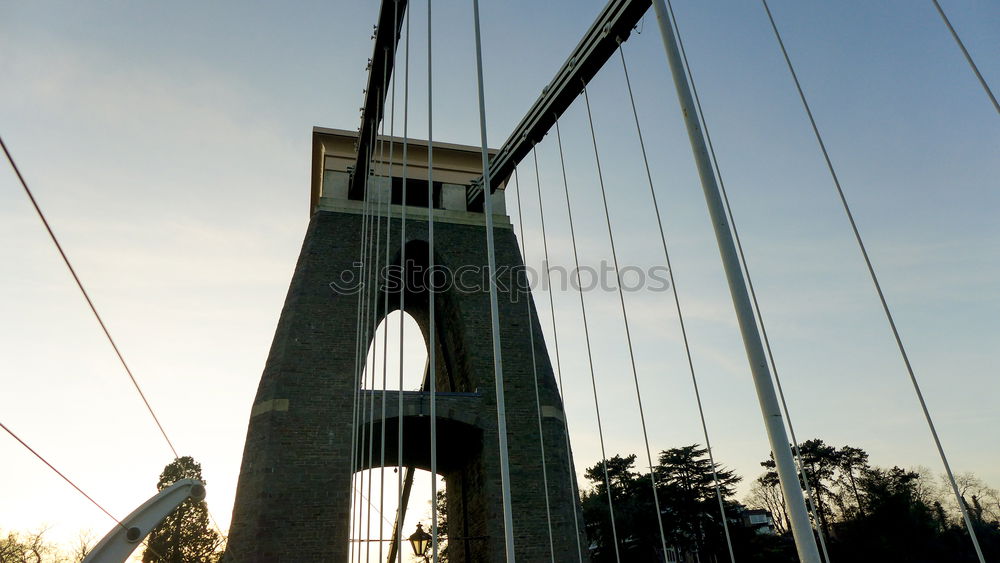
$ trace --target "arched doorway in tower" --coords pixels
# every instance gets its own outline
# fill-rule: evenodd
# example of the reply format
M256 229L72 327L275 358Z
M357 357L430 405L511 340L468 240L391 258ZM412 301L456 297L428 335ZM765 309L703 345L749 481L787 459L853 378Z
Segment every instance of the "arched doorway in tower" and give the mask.
M380 391L419 392L424 388L428 361L427 341L420 325L410 312L393 310L380 321L374 331L365 356L361 381L362 397L369 400L359 402L360 419L370 421L359 430L360 454L367 458L358 461L360 467L372 467L354 473L350 532L352 560L373 561L386 561L399 515L401 491L406 490L402 528L403 562L415 561L407 538L415 532L418 522L429 534L432 529L432 511L437 507L443 510L445 503L445 478L437 476L438 503L432 502L432 473L419 467L406 468L402 471L392 463L398 458L395 419L389 423L388 451L383 452ZM415 437L403 438L408 443ZM421 436L416 440L423 441L427 437ZM382 460L387 460L385 466L381 467Z
M373 332L372 340L368 345L361 382L361 388L366 390L417 391L421 388L426 370L428 353L424 336L418 323L410 313L394 310L384 317Z
M400 475L395 467L376 468L355 473L351 527L351 561L386 561L390 551L393 534L399 514ZM406 538L415 532L418 524L429 534L432 530L432 510L438 510L439 526L439 553L447 547L446 525L446 484L443 476L437 476L437 490L438 502L432 504L431 472L421 469L413 469L413 476L401 529L403 562L417 561Z

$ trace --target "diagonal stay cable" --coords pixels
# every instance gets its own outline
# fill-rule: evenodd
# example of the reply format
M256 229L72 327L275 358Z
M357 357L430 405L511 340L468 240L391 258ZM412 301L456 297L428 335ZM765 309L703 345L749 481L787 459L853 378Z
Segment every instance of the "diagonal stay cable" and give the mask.
M986 562L974 528L938 434L892 314L855 220L821 134L789 56L766 0L761 0L769 21L806 113L848 220L872 281L920 406L951 486L980 563Z
M117 523L119 527L125 528L121 521L113 515L99 503L83 490L45 458L0 421L0 427L35 456L72 487L106 515Z
M175 460L180 457L173 443L169 437L135 376L125 360L121 351L102 318L58 239L8 148L1 137L0 146L36 212L85 300L121 364L171 451ZM221 533L223 533L214 516L209 512L210 518ZM39 459L45 460L32 450Z
M0 138L0 146L36 212L78 287L120 362L174 456L175 460L180 457L137 380L125 360L121 352L71 263L35 198L25 179L2 138Z
M117 526L125 530L127 530L123 523L106 509L92 497L84 491L50 462L5 425L0 421L0 427L38 459L42 462L96 507L115 522ZM143 545L161 559L165 559L157 550L149 545L148 538L143 541Z
M990 99L997 112L1000 113L1000 104L977 66L973 59L937 0L932 0L935 7L941 18L949 30L956 43L957 43L965 58L981 85Z
M359 489L356 486L355 491L360 497L363 500L375 511L375 506L374 502ZM380 517L383 521L391 526L392 524L385 516L385 515L380 513Z

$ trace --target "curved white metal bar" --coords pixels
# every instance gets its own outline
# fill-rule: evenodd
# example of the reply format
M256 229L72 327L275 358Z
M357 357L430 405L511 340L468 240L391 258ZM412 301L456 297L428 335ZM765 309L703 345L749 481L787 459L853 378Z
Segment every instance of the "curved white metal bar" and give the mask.
M144 538L186 499L191 498L198 500L204 499L206 494L205 486L201 481L193 479L183 479L154 495L113 528L94 548L83 561L83 563L124 563Z

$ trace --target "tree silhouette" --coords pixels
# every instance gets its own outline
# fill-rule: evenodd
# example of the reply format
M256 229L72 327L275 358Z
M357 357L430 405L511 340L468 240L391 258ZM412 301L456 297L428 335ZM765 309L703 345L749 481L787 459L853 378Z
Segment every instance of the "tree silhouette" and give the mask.
M690 445L662 451L659 456L659 465L657 469L661 504L665 515L665 529L672 531L668 535L674 544L694 553L722 555L725 551L722 520L716 488L716 476L723 502L734 494L734 487L742 479L731 471L716 463L714 468L707 455L707 450L697 445Z
M613 457L586 469L585 476L593 486L581 494L587 535L594 547L593 561L616 561L604 471L606 466L611 492L620 558L631 562L662 561L663 544L660 537L660 524L662 524L667 547L709 561L712 556L721 557L726 550L712 464L707 457L707 450L697 445L693 445L661 451L655 471L657 497L661 508L658 515L654 501L651 474L635 471L635 455ZM734 503L726 501L741 478L716 463L715 469L719 479L721 493L728 512L733 512Z
M186 563L190 562L213 563L219 560L223 541L219 533L209 527L209 517L206 501L188 498L156 528L149 534L147 547L141 560L145 563ZM166 466L160 476L156 489L161 491L182 479L197 479L203 482L201 465L188 455L177 459Z

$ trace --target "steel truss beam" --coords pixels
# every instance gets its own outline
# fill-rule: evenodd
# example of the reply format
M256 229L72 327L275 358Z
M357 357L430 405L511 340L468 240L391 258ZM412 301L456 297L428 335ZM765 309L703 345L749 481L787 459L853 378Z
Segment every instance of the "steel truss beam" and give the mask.
M562 66L492 160L489 168L490 188L491 193L510 176L517 165L547 133L558 119L581 93L584 86L596 75L618 48L619 42L625 41L651 5L651 0L610 0L598 16ZM482 197L482 177L470 191L467 198L471 204Z
M365 180L368 174L369 163L368 158L370 141L374 138L372 134L381 121L384 114L384 104L387 94L383 90L382 77L391 77L402 23L407 6L408 0L382 0L378 22L374 32L374 45L373 54L369 64L369 73L357 144L357 156L349 186L349 199L363 199Z
M508 179L516 166L545 135L579 95L583 87L595 76L614 53L620 42L625 40L651 5L651 0L610 0L539 97L491 161L489 174L491 192ZM349 188L349 198L363 199L364 181L368 173L368 155L373 131L382 119L386 94L382 89L382 76L391 76L402 23L408 0L383 0L380 9L379 23L375 33L375 44L369 70L368 83L357 144L357 157ZM472 206L482 197L482 188L478 185L470 189L467 197Z

